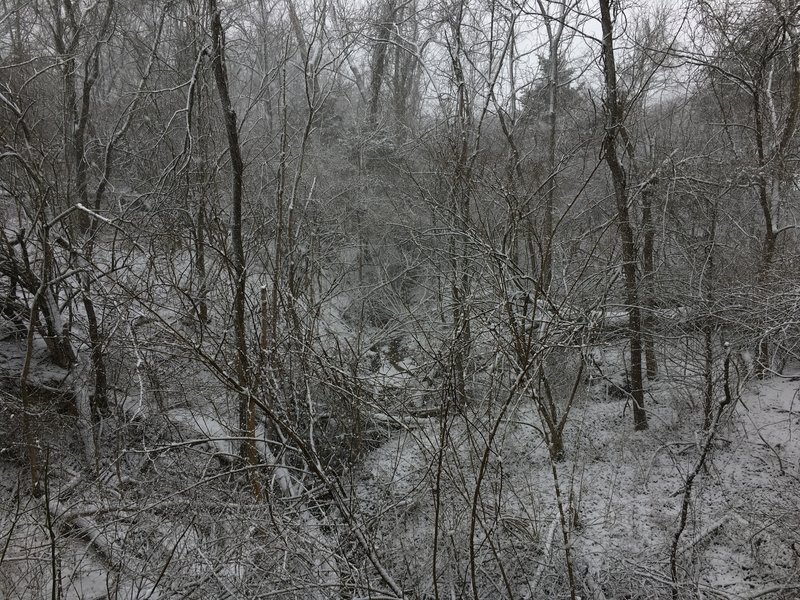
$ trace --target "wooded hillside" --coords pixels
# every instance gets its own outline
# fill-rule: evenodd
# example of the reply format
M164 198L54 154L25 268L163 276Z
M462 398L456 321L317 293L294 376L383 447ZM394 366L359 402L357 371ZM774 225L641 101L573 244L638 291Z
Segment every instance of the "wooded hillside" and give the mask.
M800 203L800 5L786 0L636 2L617 0L378 0L372 4L339 0L2 0L0 12L0 599L383 598L433 599L794 598L800 593L800 386Z

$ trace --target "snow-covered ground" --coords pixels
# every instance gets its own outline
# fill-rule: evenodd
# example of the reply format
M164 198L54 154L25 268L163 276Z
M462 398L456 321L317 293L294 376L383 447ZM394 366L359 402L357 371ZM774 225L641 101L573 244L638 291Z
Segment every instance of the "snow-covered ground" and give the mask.
M431 499L437 486L444 498L439 517L443 547L438 574L447 583L449 571L468 572L469 526L473 506L477 501L475 543L483 574L508 579L516 597L546 597L563 584L564 554L550 462L537 430L539 422L534 406L521 402L501 424L480 495L475 493L475 476L486 438L457 418L445 434L448 440L438 480L440 422L399 434L370 457L364 469L361 493L384 518L375 531L387 554L407 565L409 579L418 583L418 592L432 594L431 545L435 508ZM697 462L702 442L700 407L689 400L689 391L662 380L651 385L648 402L650 429L634 433L625 400L585 400L575 407L566 434L567 459L557 465L562 501L568 514L573 562L584 586L588 576L598 587L588 597L603 592L606 598L668 598L671 594L669 551L678 523L685 479ZM709 459L694 484L687 526L680 539L678 561L681 598L800 598L800 370L788 371L782 376L747 384L734 408L725 413ZM523 543L510 556L502 553L508 539ZM483 590L484 597L508 597L506 586L501 591ZM520 561L531 550L527 567L516 568L513 557ZM504 569L492 564L505 555ZM457 596L465 591L453 583L452 592Z
M568 598L563 537L553 477L557 477L578 591L584 598L671 598L669 551L678 523L686 477L696 465L703 440L697 382L673 369L647 387L648 431L634 432L626 399L586 389L577 399L565 432L566 458L552 469L535 405L528 394L490 401L401 420L402 398L414 393L425 370L387 346L376 349L380 364L364 382L387 391L384 413L367 406L384 441L341 477L342 491L378 561L411 598L470 597L473 578L480 598ZM307 477L306 465L296 463L272 470L272 503L257 504L229 469L235 468L235 402L213 393L198 372L185 381L164 374L164 410L120 411L114 423L126 433L101 432L101 441L119 439L120 447L103 453L118 459L101 463L96 474L81 472L81 444L74 439L73 416L43 412L51 438L49 504L29 496L25 456L10 420L19 409L10 398L2 404L4 428L0 459L0 599L52 598L53 573L59 573L64 599L249 597L257 592L275 597L332 597L331 582L384 586L353 540L351 527L323 492L291 483ZM680 598L788 599L800 596L800 366L781 375L745 384L723 418L709 458L694 483L686 528L679 541L678 564ZM44 361L34 374L43 384L52 376ZM119 406L141 399L139 387L134 385ZM610 370L619 358L611 348L602 357ZM268 465L284 459L265 452ZM16 356L6 345L1 350L9 361ZM173 394L193 401L171 402Z

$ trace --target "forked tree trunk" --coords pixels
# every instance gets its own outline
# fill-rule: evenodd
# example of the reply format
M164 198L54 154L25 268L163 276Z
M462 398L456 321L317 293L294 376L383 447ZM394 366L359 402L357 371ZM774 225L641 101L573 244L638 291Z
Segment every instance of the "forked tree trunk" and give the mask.
M800 114L800 47L797 29L797 11L788 11L785 16L776 4L780 25L772 30L772 36L762 48L761 59L755 70L751 93L758 167L757 184L758 200L764 221L764 231L759 278L759 283L765 286L772 279L779 234L788 229L780 227L777 221L781 197L781 183L792 176L786 172L786 163L797 128ZM770 367L768 334L764 333L758 342L756 365L756 375L762 377ZM773 75L779 54L788 55L788 68L781 66L782 78L788 82L789 94L784 95L779 85L777 92L773 90ZM775 106L780 106L783 112L781 120ZM773 143L768 142L768 129Z
M100 50L112 30L112 16L115 6L114 0L107 0L100 27L95 33L94 42L87 53L83 66L83 76L79 95L76 89L76 72L78 63L74 55L82 35L83 21L79 5L64 2L64 14L69 18L62 18L61 7L54 5L55 26L53 33L56 49L65 59L62 75L64 90L65 123L71 128L65 134L68 176L74 179L74 189L79 203L90 209L88 185L89 164L86 151L86 135L90 120L92 101L92 91L99 75ZM87 320L88 337L94 374L94 394L91 403L91 412L97 417L108 410L106 372L102 331L92 297L90 272L97 225L86 210L78 210L77 215L77 227L85 237L82 250L82 260L85 271L79 276L82 301ZM95 197L95 210L99 209L99 203L106 186L103 180ZM110 166L106 156L106 167Z

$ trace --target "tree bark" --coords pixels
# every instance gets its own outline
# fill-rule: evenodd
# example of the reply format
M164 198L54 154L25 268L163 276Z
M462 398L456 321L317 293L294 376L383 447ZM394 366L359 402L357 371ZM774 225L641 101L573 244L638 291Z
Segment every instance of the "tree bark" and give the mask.
M644 404L642 362L642 326L636 269L637 257L637 248L629 212L627 182L625 170L620 160L617 149L617 140L624 121L624 108L619 98L613 42L613 26L610 9L610 0L599 0L601 13L603 66L605 85L605 96L603 107L606 124L603 145L603 153L611 174L617 210L617 217L622 245L623 272L629 316L630 368L630 381L633 404L634 430L647 430L648 424Z
M369 126L373 128L377 125L377 117L379 106L379 101L380 93L384 77L389 38L391 33L391 29L395 16L395 0L388 0L386 4L386 9L385 14L378 26L378 34L376 43L373 51L372 70L370 84L370 99L368 117Z
M406 30L402 35L398 30L394 50L393 99L394 115L394 126L396 138L399 142L405 141L410 130L409 115L410 102L415 88L419 57L416 52L419 26L416 11L412 9L408 14L405 9L407 5L403 4L394 15L393 22L395 28L399 28L401 23L410 25L410 31Z
M709 220L705 261L706 267L703 279L705 288L702 292L704 297L705 305L712 310L714 306L715 284L715 255L717 212L717 198L708 203L708 216ZM704 377L705 381L704 402L704 430L708 431L711 425L714 394L713 367L714 360L713 349L713 328L709 313L704 333L705 353Z
M548 110L547 114L548 130L548 168L549 172L545 200L545 209L543 218L541 276L542 293L548 293L552 280L553 230L553 219L555 195L558 187L556 157L558 95L560 62L559 57L560 44L567 12L569 8L568 4L564 4L559 18L554 18L548 13L540 0L538 4L545 21L549 46L547 82L548 96Z
M89 164L86 154L86 132L90 122L92 91L99 75L100 48L112 29L112 16L115 6L114 0L108 0L94 43L88 52L83 67L83 78L78 96L76 76L77 62L74 55L81 37L83 18L79 6L73 3L64 2L64 14L68 17L66 21L61 18L60 9L54 9L55 25L53 32L56 50L65 59L62 74L64 89L65 126L69 126L69 130L65 132L65 149L68 179L74 176L75 193L79 203L89 208L88 175ZM91 410L96 418L107 412L107 383L101 325L98 320L91 293L91 280L90 273L94 241L97 231L97 224L86 211L78 210L76 216L78 228L85 237L81 258L85 271L79 275L79 283L87 324L88 336L95 382ZM97 210L107 182L104 177L95 195L95 210ZM113 137L107 152L104 176L108 176L110 149L114 141Z
M463 406L467 400L465 371L471 350L471 319L469 307L469 298L471 294L471 279L469 268L468 228L471 217L470 197L471 193L471 180L468 137L471 126L471 105L460 55L462 48L461 26L463 15L459 11L458 20L452 28L456 46L451 51L451 59L454 79L458 89L457 99L458 121L455 162L450 191L450 207L453 230L449 242L449 246L452 274L453 353L452 357L455 395L459 404Z
M254 467L259 461L255 440L255 402L251 392L249 363L248 359L245 317L246 270L242 230L242 211L244 166L239 139L237 119L230 97L224 53L225 45L220 13L215 0L207 0L211 21L212 51L212 67L224 120L232 169L232 216L231 231L233 255L232 259L234 275L234 298L233 313L237 380L241 389L239 393L239 427L244 439L241 443L240 453L246 464ZM254 495L258 500L263 497L262 487L255 469L250 469L250 485Z
M652 214L652 194L649 183L642 190L643 263L642 280L644 288L643 292L644 296L643 302L645 310L643 317L643 337L647 378L651 380L658 376L658 368L654 340L654 330L656 325L655 310L655 278L654 255L655 230Z

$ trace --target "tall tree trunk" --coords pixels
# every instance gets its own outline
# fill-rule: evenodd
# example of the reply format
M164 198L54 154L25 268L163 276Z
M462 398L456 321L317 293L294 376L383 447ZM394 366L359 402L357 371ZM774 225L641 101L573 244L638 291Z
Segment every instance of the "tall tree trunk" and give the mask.
M613 42L613 26L610 10L610 0L599 0L601 13L603 66L605 85L605 96L603 107L606 123L603 145L603 153L611 174L616 204L618 224L622 243L623 272L629 316L630 368L630 382L633 405L634 430L647 430L648 424L644 404L642 361L642 327L636 268L637 260L637 249L628 206L628 195L626 174L617 150L617 140L624 123L624 108L619 98Z
M560 63L559 58L560 44L567 12L569 8L568 4L564 3L559 18L553 18L545 8L543 2L539 0L538 4L545 21L549 47L547 80L548 100L547 114L548 130L548 179L545 200L545 208L543 220L541 273L542 292L548 293L552 280L553 232L553 223L554 203L558 185L556 169L557 112L558 102L559 72Z
M711 425L714 396L713 367L714 358L713 353L713 333L714 329L711 323L711 316L710 311L714 311L715 295L715 254L717 215L717 198L712 202L708 202L707 208L709 221L704 261L706 266L703 276L704 288L701 292L703 296L704 304L709 308L709 314L706 319L704 335L705 351L705 367L704 377L705 381L704 406L704 430L708 431Z
M195 230L195 262L196 278L198 282L197 301L197 316L199 323L203 326L209 322L207 297L208 293L207 269L206 268L206 241L205 237L206 231L206 205L205 192L203 189L197 209L197 216Z
M75 12L81 10L75 4L64 2L64 11L69 23L69 35L64 21L58 16L53 33L57 52L67 58L62 73L65 97L66 122L71 125L64 141L68 141L67 156L68 177L74 177L74 187L78 202L89 209L88 174L89 163L86 154L86 132L90 122L92 91L99 75L100 48L111 31L111 19L115 5L114 0L108 0L100 27L96 33L96 38L84 61L80 96L77 92L75 72L77 65L74 54L81 36L82 18ZM91 293L91 267L94 243L98 228L88 211L80 210L76 212L78 229L85 236L81 260L84 272L79 275L82 302L87 320L87 326L92 365L94 372L94 392L91 403L91 412L96 418L108 411L106 370L101 326L98 319ZM95 211L99 208L105 185L103 180L95 196ZM106 155L106 176L111 165ZM66 44L67 35L71 36L70 43Z
M761 89L763 85L764 74L760 72L757 78L753 95L753 103L754 125L756 140L758 172L757 181L758 198L764 220L764 239L762 247L761 266L762 275L766 275L772 267L776 243L776 237L771 204L768 191L768 180L766 171L769 167L766 154L764 136L765 136L762 112L762 106Z
M793 179L792 173L786 173L786 162L797 127L800 110L800 48L796 10L784 12L777 3L774 7L778 13L780 26L774 28L771 36L765 40L760 61L755 70L751 89L758 172L756 182L759 203L764 221L764 230L759 277L759 283L766 287L772 277L779 233L787 230L778 224L782 182ZM788 98L779 92L773 91L773 76L776 66L774 60L780 54L788 54L789 68L781 67L781 77L788 80L789 93ZM756 373L760 378L770 368L768 335L765 331L757 343ZM783 127L775 109L779 101L784 112ZM768 142L768 128L773 143Z
M458 21L454 25L455 48L451 49L451 57L454 80L457 87L457 102L458 120L455 163L449 192L450 198L451 221L453 229L449 242L452 274L453 362L454 385L457 401L463 406L467 399L465 370L471 350L471 320L469 308L469 297L471 293L471 280L469 269L468 227L471 217L470 212L471 178L469 160L469 135L472 123L470 100L460 56L463 50L461 32L462 14L458 13Z
M764 70L767 64L762 64L757 76L753 93L753 103L754 125L756 139L758 171L757 180L758 198L764 220L764 236L761 253L761 261L759 279L761 283L766 283L770 276L774 259L776 244L776 238L771 203L768 191L768 164L773 158L767 158L765 150L764 130L761 91L764 85ZM769 366L769 344L766 336L762 336L758 341L756 350L755 375L760 378L764 376Z
M285 0L288 8L290 21L297 40L298 46L304 65L304 71L307 95L310 96L312 105L312 113L318 101L320 90L318 64L312 64L311 45L308 40L303 29L293 0ZM322 55L318 55L318 59Z
M237 117L231 102L224 55L225 45L220 13L215 0L207 0L211 21L212 51L212 67L224 120L232 169L232 216L231 231L233 255L232 259L234 274L234 299L233 312L236 364L236 372L240 389L239 396L239 426L243 439L240 449L241 454L247 465L254 467L259 463L255 441L255 401L250 390L250 370L248 361L245 316L246 270L242 230L242 208L244 167L238 133ZM261 499L264 493L255 468L249 470L252 492L257 499Z
M372 70L370 84L370 99L368 117L369 126L373 128L377 125L377 119L379 104L380 93L383 82L385 72L388 44L395 16L395 0L387 0L385 13L378 25L378 31L377 40L373 51Z
M654 332L656 324L655 311L655 282L654 253L655 231L652 214L652 192L648 183L642 190L643 264L642 280L643 286L643 303L645 311L643 317L643 337L647 378L651 380L657 377L658 371L654 340Z
M33 338L35 327L32 317L28 327L26 339L26 348L20 380L20 395L22 402L22 427L26 445L31 475L32 494L37 498L41 496L43 492L41 484L41 462L38 436L34 434L31 423L31 414L33 414L30 395L28 388L28 381L33 355ZM31 310L33 316L38 309L39 300L44 287L41 287L37 292L32 303Z
M192 263L193 271L192 284L196 284L194 314L201 328L209 323L208 304L207 242L207 199L211 181L208 142L213 134L208 111L214 101L204 91L205 87L200 69L206 50L203 46L203 34L200 19L201 8L197 7L195 14L187 10L185 17L190 41L184 42L189 51L182 56L177 68L182 72L190 72L191 76L187 94L186 139L197 139L198 164L196 169L186 169L187 197L192 200L189 209L192 216L192 229L191 234L193 246ZM184 148L193 149L196 145L186 142ZM165 15L162 11L162 23Z
M86 311L92 365L94 372L94 394L90 403L92 416L96 418L108 413L107 381L102 330L92 298L90 270L94 243L98 230L97 220L83 218L80 223L81 227L87 234L84 250L84 257L87 263L86 273L82 274L82 302ZM86 64L82 89L80 113L75 134L74 147L76 155L76 189L80 202L85 206L89 206L87 174L89 164L86 156L85 137L90 115L92 89L99 75L100 46L109 32L114 4L114 0L108 0L102 25L90 57ZM100 210L106 179L110 172L107 168L102 182L95 195L94 210ZM89 217L85 211L78 211L85 217ZM106 161L106 165L110 170L110 162Z
M411 13L406 12L406 4L403 4L397 11L393 19L394 27L399 29L399 23L410 25L410 31L406 30L401 36L399 30L395 36L394 54L393 95L392 100L394 111L394 126L396 139L401 143L406 140L409 129L409 107L416 80L415 74L418 68L418 56L414 51L410 52L407 46L416 47L418 36L418 21L415 6L411 7Z

